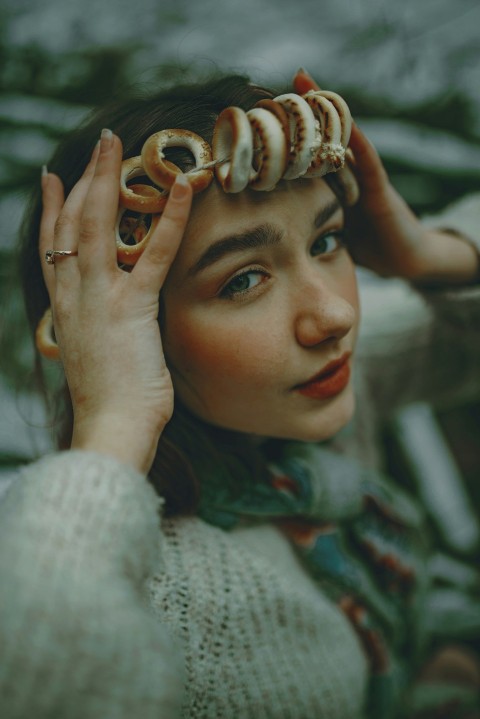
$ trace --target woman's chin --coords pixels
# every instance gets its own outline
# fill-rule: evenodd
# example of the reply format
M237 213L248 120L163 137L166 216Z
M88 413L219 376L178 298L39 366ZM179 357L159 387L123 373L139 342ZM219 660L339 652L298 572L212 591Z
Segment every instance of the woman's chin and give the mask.
M198 407L188 407L189 411L201 421L215 428L250 436L257 445L268 439L280 439L307 442L320 442L328 440L338 433L352 418L355 408L355 397L351 383L339 394L327 401L306 400L299 405L296 401L292 407L289 403L280 410L278 406L267 416L253 416L251 411L237 414L233 412L219 416L212 412L201 412Z
M354 414L355 408L355 396L351 384L337 397L332 399L331 403L322 406L317 409L313 408L312 412L299 419L295 427L293 427L288 438L293 440L309 442L320 442L328 440L332 438L350 422Z
M248 433L256 444L260 444L267 439L281 439L304 442L321 442L331 439L351 421L355 410L355 394L350 386L343 391L341 396L335 398L332 402L297 416L291 414L285 423L273 422L267 431Z

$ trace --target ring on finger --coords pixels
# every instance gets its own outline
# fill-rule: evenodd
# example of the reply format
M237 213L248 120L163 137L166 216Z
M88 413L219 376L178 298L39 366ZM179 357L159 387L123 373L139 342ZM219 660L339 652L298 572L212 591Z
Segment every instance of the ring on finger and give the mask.
M45 252L45 262L51 265L55 264L56 257L75 256L79 255L77 251L69 250L54 250L50 249Z

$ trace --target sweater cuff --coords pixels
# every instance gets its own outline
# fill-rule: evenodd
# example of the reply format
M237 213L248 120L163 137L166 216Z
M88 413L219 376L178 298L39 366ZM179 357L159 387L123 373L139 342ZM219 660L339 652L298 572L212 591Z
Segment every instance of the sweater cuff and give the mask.
M79 569L85 562L90 571L110 571L115 567L137 582L156 569L158 562L158 541L162 501L144 476L131 467L103 454L79 450L70 450L49 455L23 468L8 489L0 507L3 549L12 541L12 549L20 544L26 547L36 547L37 559L56 556L59 566L69 561L75 562Z

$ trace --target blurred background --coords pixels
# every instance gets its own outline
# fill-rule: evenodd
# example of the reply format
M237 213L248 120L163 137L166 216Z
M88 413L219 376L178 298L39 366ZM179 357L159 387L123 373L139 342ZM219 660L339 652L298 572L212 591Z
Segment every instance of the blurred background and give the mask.
M68 3L63 0L4 0L0 9L0 329L4 337L0 359L0 466L6 471L51 446L41 407L28 391L32 351L25 331L22 306L16 286L13 253L25 199L61 135L75 126L91 107L121 93L130 84L194 79L225 69L248 72L254 81L283 89L289 86L294 70L304 65L323 87L336 90L346 98L358 122L378 148L397 188L417 213L431 213L462 196L480 189L480 4L475 0L332 0L200 0L84 0L80 3ZM457 457L470 492L478 492L480 413L477 404L439 417Z

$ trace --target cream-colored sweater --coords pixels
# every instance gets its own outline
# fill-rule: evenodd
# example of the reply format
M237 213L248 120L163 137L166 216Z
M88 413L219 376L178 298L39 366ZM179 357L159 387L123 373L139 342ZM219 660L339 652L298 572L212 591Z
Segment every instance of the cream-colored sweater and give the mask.
M157 719L219 717L227 719L345 719L362 718L368 671L358 639L345 618L308 578L282 534L267 524L226 533L195 518L161 519L161 502L143 476L112 458L73 450L46 457L23 469L0 504L0 719ZM335 440L336 448L372 466L381 466L377 434L382 420L400 404L416 399L453 400L480 393L480 288L468 288L455 292L416 293L401 283L389 283L366 297L364 339L359 343L356 381L360 398L355 419ZM382 306L378 305L376 291L381 292Z

